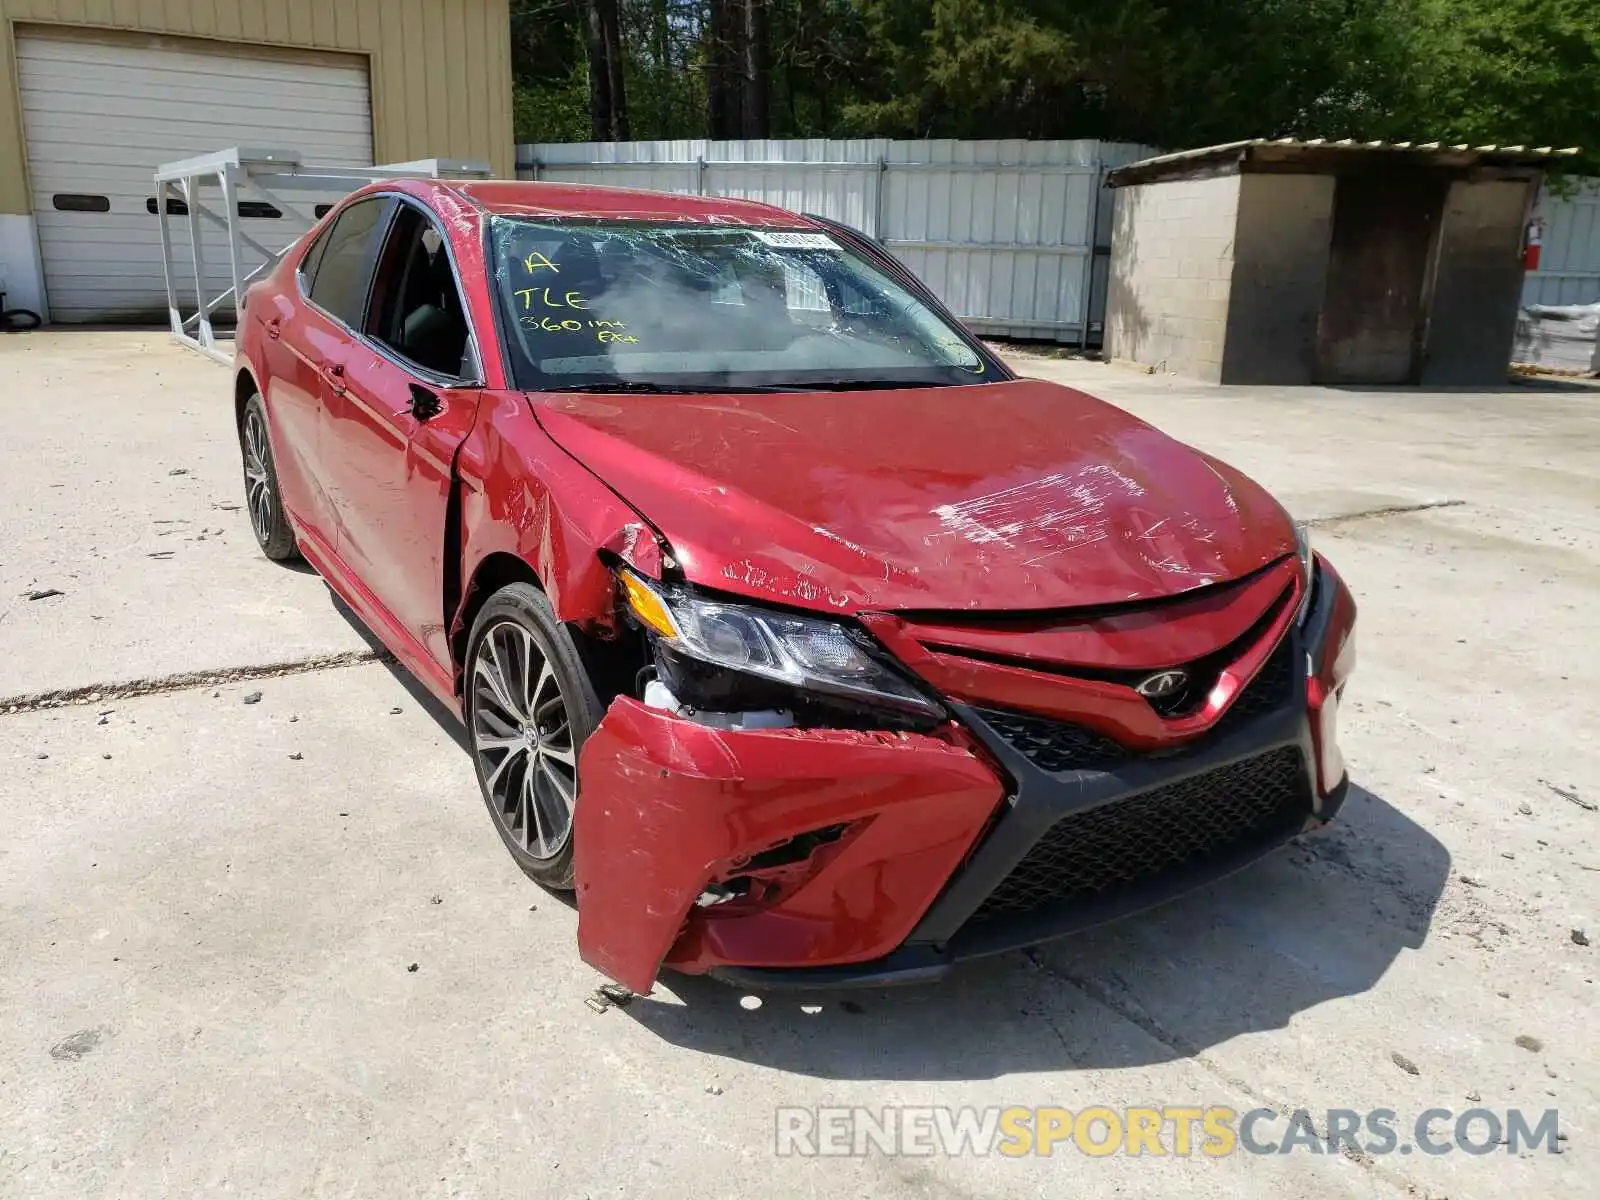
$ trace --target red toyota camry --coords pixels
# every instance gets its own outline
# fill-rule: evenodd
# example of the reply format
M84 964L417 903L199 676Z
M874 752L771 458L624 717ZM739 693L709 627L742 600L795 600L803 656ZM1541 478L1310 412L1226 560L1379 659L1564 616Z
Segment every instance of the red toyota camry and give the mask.
M466 722L484 802L511 856L538 883L576 891L583 958L636 992L648 992L662 965L757 986L875 984L936 979L958 961L1039 942L1158 903L1237 868L1335 814L1347 790L1335 715L1354 657L1354 602L1339 577L1269 494L1229 466L1082 392L1014 376L882 247L845 226L749 202L552 184L397 181L352 194L247 293L238 336L235 393L250 521L269 558L303 555L415 675Z

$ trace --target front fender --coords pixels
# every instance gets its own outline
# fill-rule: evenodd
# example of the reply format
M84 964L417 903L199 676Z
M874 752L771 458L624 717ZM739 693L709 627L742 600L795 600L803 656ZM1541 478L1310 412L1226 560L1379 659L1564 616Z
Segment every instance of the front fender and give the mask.
M646 522L582 464L547 436L522 393L490 390L484 393L475 432L462 447L457 469L462 487L461 507L463 579L470 580L487 557L497 553L517 555L534 569L560 620L582 624L610 626L614 619L614 588L602 551L608 551L653 578L661 574L661 547ZM453 629L462 613L451 614Z

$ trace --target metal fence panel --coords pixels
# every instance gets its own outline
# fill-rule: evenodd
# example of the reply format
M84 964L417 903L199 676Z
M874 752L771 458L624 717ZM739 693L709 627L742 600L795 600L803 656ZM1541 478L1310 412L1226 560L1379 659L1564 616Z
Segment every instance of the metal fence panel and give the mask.
M1088 317L1088 340L1097 341L1103 327L1112 202L1103 180L1105 170L1155 153L1148 147L1090 141L804 140L530 144L518 146L518 173L521 178L626 186L753 199L837 219L880 238L972 328L984 334L1077 342Z
M1526 276L1523 294L1523 304L1572 305L1600 302L1600 178L1579 180L1576 191L1565 197L1546 193L1540 199L1538 210L1544 221L1540 269Z

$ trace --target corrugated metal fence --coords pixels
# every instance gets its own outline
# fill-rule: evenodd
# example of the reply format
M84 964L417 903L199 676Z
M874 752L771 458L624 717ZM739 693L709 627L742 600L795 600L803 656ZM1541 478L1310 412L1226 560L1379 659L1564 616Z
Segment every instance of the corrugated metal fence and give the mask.
M1088 341L1098 343L1103 326L1113 202L1103 179L1106 170L1154 154L1147 146L1091 141L813 140L685 141L520 145L517 150L518 177L747 198L840 220L880 239L978 333L1078 343L1088 314Z
M1546 191L1539 201L1538 211L1544 222L1540 270L1526 275L1523 297L1524 304L1575 305L1600 302L1600 179L1588 178L1577 181L1576 191L1564 196Z
M883 240L965 321L982 334L1078 342L1082 336L1086 294L1089 342L1099 343L1103 326L1114 193L1102 186L1105 171L1158 152L1149 146L1091 141L807 140L525 144L516 147L519 177L748 198L840 220ZM1584 179L1570 195L1545 194L1539 205L1545 223L1541 269L1526 276L1523 303L1576 304L1600 302L1600 180Z

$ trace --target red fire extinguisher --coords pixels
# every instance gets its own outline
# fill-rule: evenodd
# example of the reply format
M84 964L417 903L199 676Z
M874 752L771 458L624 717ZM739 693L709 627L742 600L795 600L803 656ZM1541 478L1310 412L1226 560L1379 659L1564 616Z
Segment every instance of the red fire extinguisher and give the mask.
M1543 223L1542 218L1535 216L1529 220L1526 232L1523 258L1525 270L1531 272L1539 270L1541 258Z

